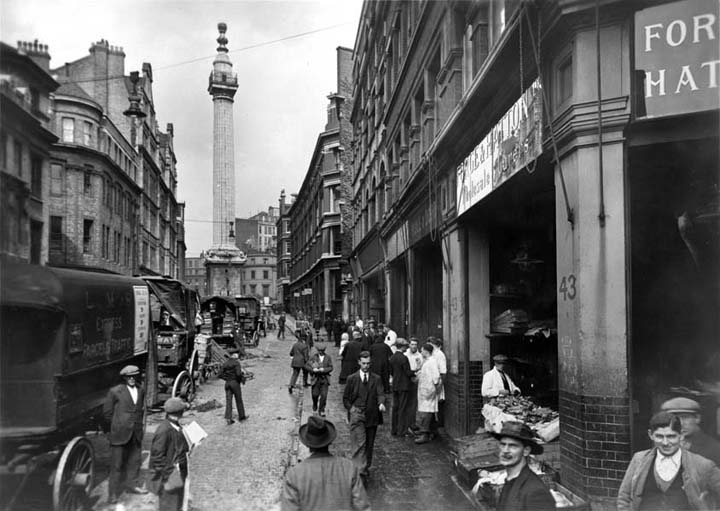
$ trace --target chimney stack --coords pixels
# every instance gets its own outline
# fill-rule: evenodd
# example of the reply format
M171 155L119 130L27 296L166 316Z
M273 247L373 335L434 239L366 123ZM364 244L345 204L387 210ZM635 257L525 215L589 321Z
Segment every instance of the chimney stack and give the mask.
M48 51L48 45L40 44L36 38L33 42L23 41L18 41L17 48L20 53L23 53L29 57L39 66L46 71L49 71L50 67L50 55Z

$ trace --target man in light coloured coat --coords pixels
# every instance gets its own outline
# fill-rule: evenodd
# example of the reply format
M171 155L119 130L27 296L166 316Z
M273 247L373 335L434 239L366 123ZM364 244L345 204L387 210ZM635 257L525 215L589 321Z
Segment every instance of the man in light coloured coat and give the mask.
M418 408L417 406L419 435L415 440L416 445L426 443L431 440L430 431L431 422L438 409L438 397L441 384L441 378L437 363L432 354L434 349L432 343L425 343L422 348L422 355L424 360L418 378Z
M298 434L301 442L310 449L311 456L288 470L281 493L281 511L370 511L370 504L357 467L350 459L335 456L329 453L329 446L336 437L336 429L331 422L314 415L309 417L307 423L301 426Z
M515 395L520 394L520 389L515 385L510 376L505 373L505 369L509 361L507 356L501 354L493 357L494 364L494 368L483 375L481 390L483 398L495 397L505 395Z

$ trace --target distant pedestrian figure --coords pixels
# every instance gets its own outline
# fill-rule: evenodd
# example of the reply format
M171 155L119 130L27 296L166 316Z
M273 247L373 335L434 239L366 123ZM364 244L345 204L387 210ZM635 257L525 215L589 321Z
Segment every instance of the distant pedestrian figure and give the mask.
M340 346L341 338L342 335L345 330L344 322L339 316L335 316L332 327L333 329L334 338L335 346L338 347Z
M380 376L382 380L383 386L386 392L390 392L390 386L389 382L390 372L390 359L393 353L389 346L384 341L384 337L381 335L377 335L374 341L370 346L368 350L370 354L372 363L371 366L370 371Z
M408 398L408 414L411 429L417 430L416 420L418 399L417 397L418 377L423 361L423 357L419 350L417 338L411 337L409 340L409 349L404 353L408 360L412 371L414 375L411 379L411 387Z
M152 492L158 495L158 511L181 511L183 504L185 487L184 483L188 475L187 456L189 447L179 422L186 408L185 404L180 398L170 398L165 402L164 407L166 418L158 427L152 440L149 464L149 479L148 486ZM178 470L184 484L179 488L168 488L167 484L174 470Z
M409 362L404 353L408 348L408 342L402 338L396 338L395 343L397 350L390 359L390 367L392 379L392 391L393 401L391 419L391 435L410 435L409 428L412 423L408 415L409 401L409 392L413 388L411 380L414 374L410 368Z
M431 440L430 428L433 417L438 410L438 395L441 383L440 374L437 364L432 355L434 347L429 343L425 343L422 348L423 364L420 371L418 379L418 421L419 435L415 440L416 445L426 443Z
M303 339L303 337L299 336L297 341L293 345L290 351L292 374L289 385L288 391L291 393L296 384L298 376L301 370L303 371L303 382L304 386L308 386L308 376L305 366L308 360L308 349Z
M349 375L355 372L359 369L359 356L362 351L360 340L360 333L354 330L352 339L346 344L342 352L342 361L341 370L339 378L339 383L345 383Z
M331 422L311 415L306 423L300 427L298 435L301 442L309 448L311 455L307 458L287 471L281 494L281 511L370 511L370 503L357 467L351 460L330 454L329 447L337 435L335 427Z
M311 376L311 381L313 408L313 412L319 412L320 416L324 417L328 391L330 383L330 374L333 369L332 358L326 354L326 345L318 343L316 346L317 352L310 357L306 367Z
M233 424L233 407L232 402L234 397L238 414L238 420L242 421L248 418L245 412L241 388L241 384L245 383L246 379L242 369L240 361L238 359L238 353L233 353L229 359L224 362L221 371L220 378L225 381L226 403L225 418L228 425Z
M353 460L358 467L361 475L367 477L372 463L374 443L378 425L383 423L382 412L386 411L384 404L385 400L384 391L380 377L370 371L371 358L369 353L364 351L360 354L359 359L360 370L352 374L348 378L343 397L343 403L348 413L352 454Z
M285 339L285 327L286 319L284 314L281 314L278 319L278 339Z

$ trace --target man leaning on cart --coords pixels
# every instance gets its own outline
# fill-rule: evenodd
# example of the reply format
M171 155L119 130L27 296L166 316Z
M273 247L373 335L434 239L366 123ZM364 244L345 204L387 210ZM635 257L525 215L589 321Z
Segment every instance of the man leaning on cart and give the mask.
M111 388L104 403L104 416L106 423L109 427L109 438L111 449L111 462L109 479L108 500L110 504L116 503L124 490L133 493L144 494L148 491L137 484L140 470L143 432L144 402L145 398L143 390L138 384L140 372L138 367L133 365L127 365L120 372L120 376L126 381Z

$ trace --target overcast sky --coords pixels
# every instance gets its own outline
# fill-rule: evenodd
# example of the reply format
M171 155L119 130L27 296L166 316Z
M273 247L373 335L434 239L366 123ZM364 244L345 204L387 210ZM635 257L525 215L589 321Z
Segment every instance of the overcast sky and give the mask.
M17 40L37 40L50 46L51 69L86 56L91 43L104 39L126 51L125 73L140 69L144 61L152 64L154 77L153 92L159 125L164 132L167 123L174 123L175 147L178 164L178 199L186 202L186 243L191 257L212 244L212 100L207 91L208 78L216 52L217 22L227 22L228 49L240 82L234 106L236 185L236 215L246 217L278 204L280 190L284 188L288 194L297 192L307 169L318 133L325 127L327 94L336 91L336 47L343 46L353 49L362 0L262 0L197 1L193 0L2 0L0 4L0 38L15 47ZM284 41L262 44L289 37Z

